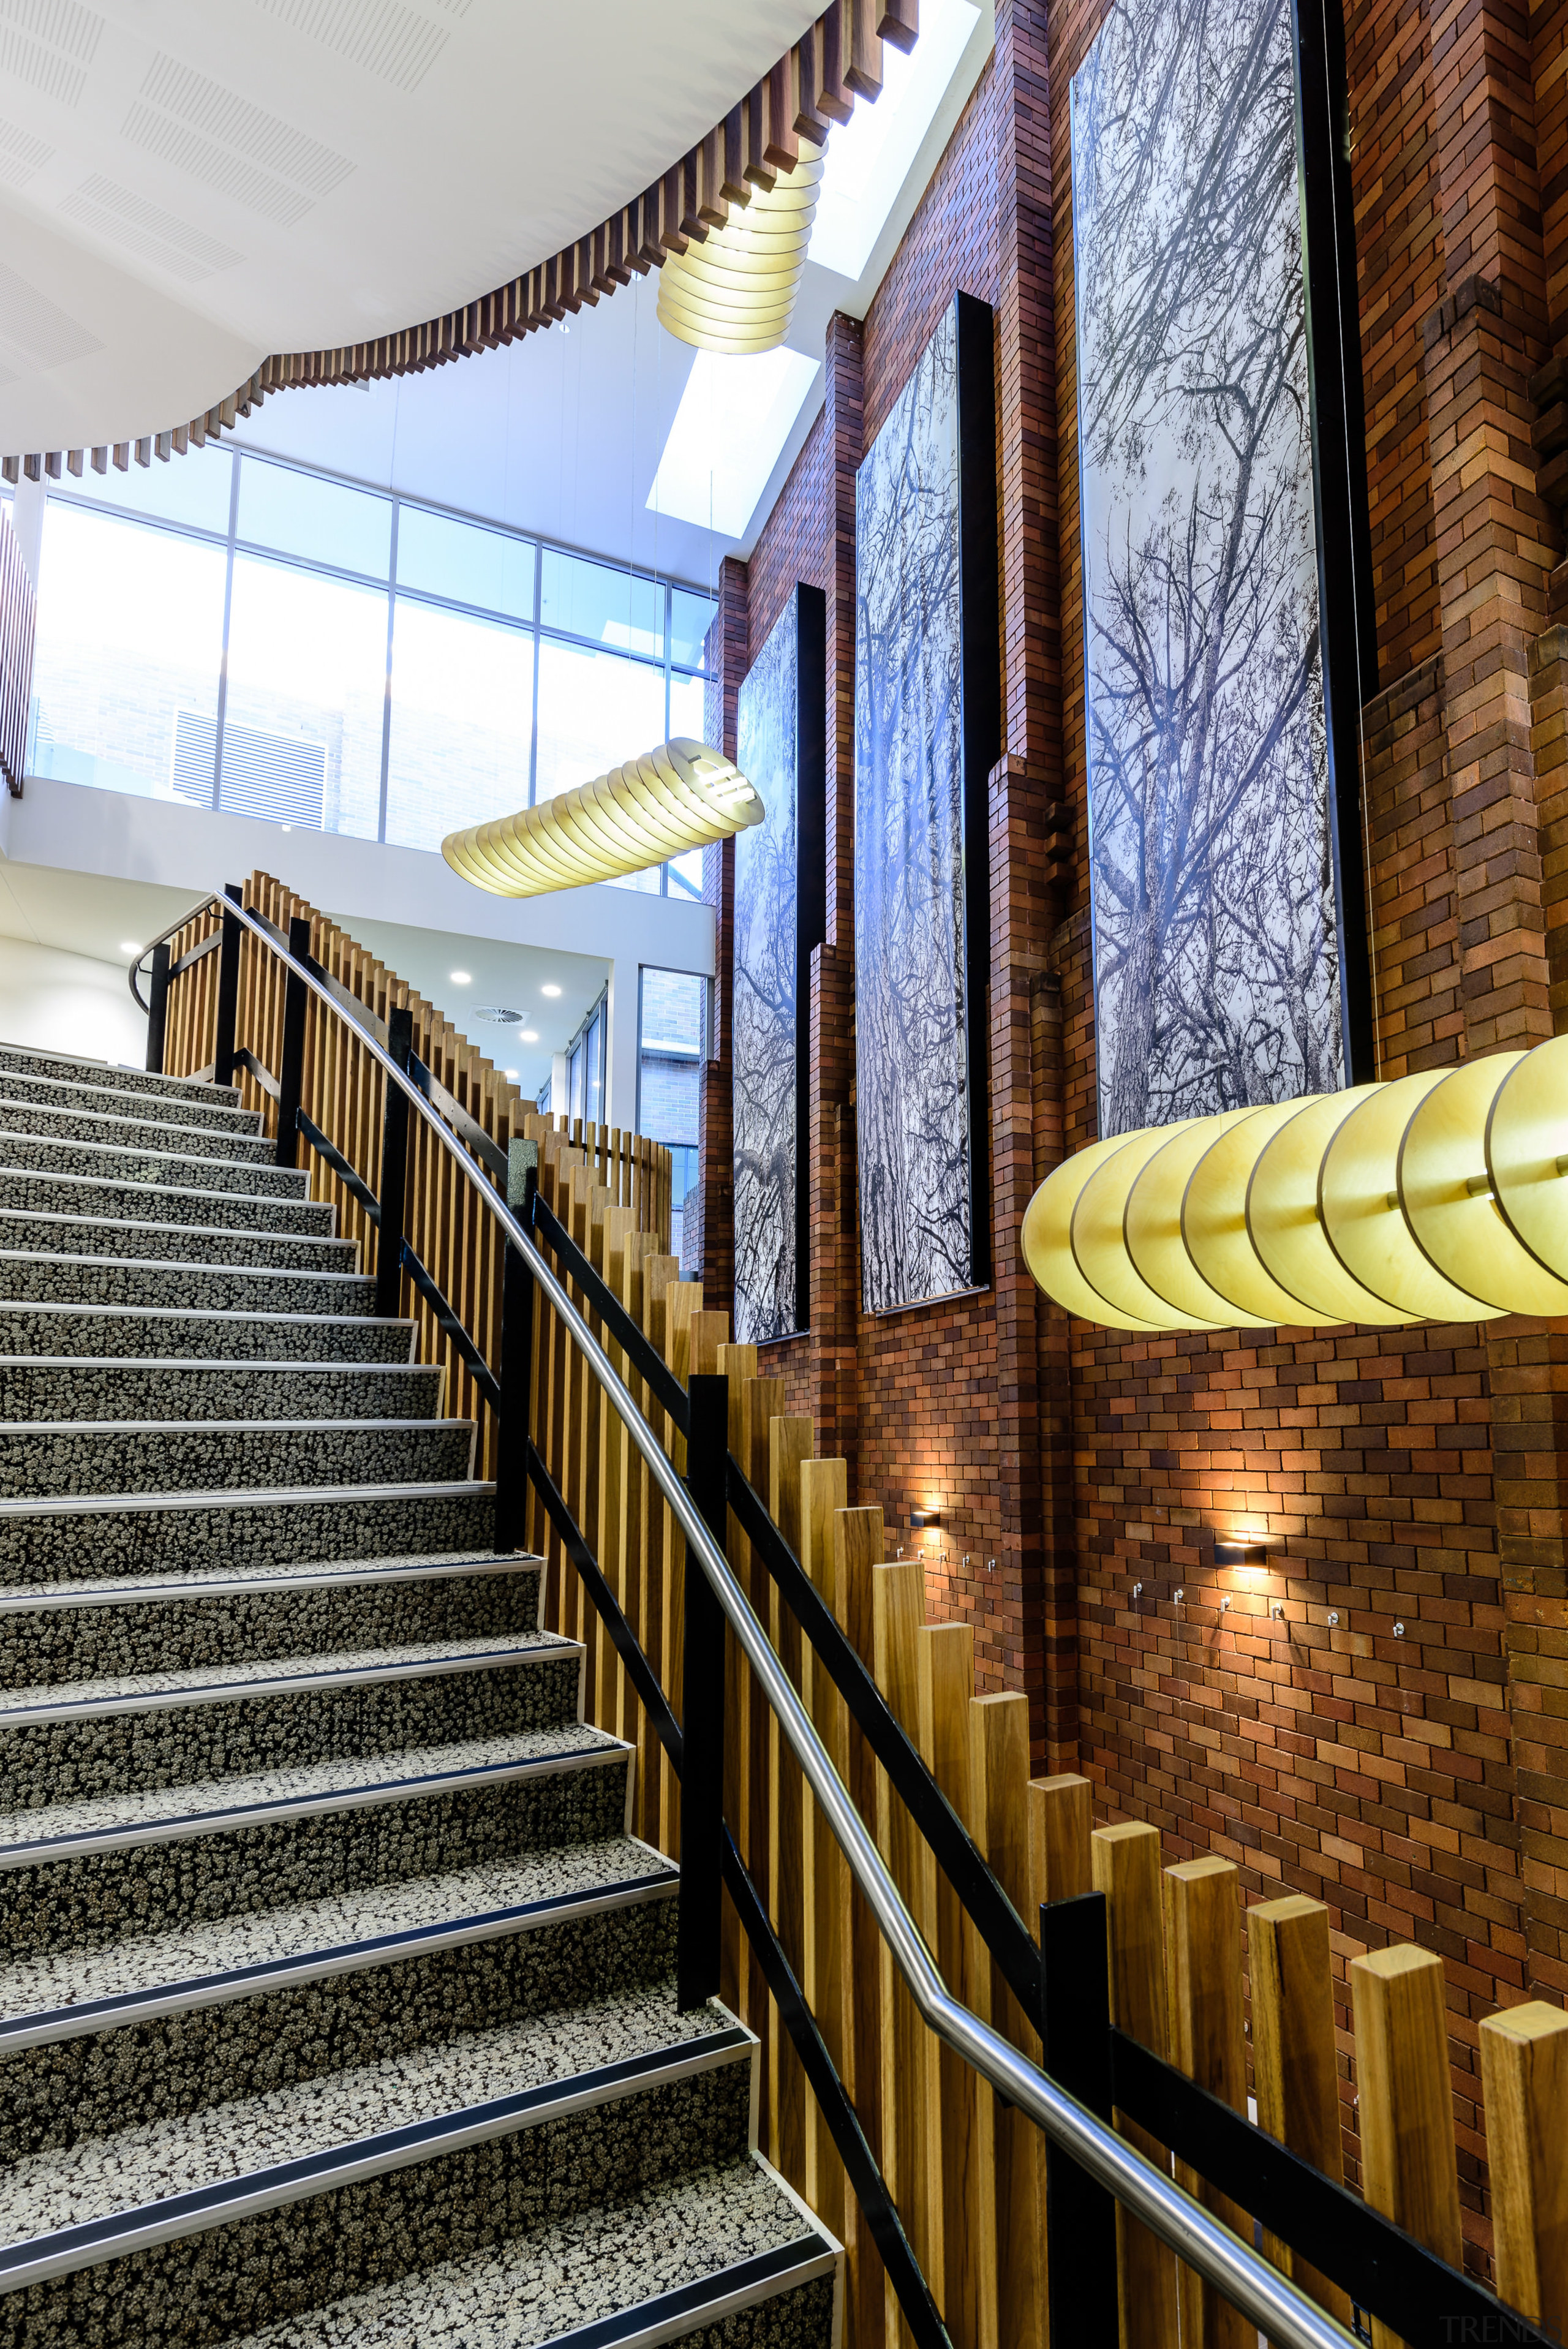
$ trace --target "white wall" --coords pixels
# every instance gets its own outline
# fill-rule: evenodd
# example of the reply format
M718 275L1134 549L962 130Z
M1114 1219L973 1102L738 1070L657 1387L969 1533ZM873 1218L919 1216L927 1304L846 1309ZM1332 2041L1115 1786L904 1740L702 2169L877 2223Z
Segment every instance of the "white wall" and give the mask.
M0 1041L101 1061L126 1062L139 1068L145 1064L146 1020L130 999L124 966L102 962L0 935Z

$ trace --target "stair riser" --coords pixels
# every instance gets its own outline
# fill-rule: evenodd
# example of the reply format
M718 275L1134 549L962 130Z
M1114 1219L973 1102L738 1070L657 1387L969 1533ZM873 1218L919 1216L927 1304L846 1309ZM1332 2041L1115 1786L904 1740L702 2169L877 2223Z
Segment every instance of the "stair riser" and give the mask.
M64 1082L95 1093L106 1089L176 1103L191 1101L235 1110L241 1105L238 1088L171 1078L130 1069L81 1061L0 1044L0 1071L15 1071L23 1077Z
M307 1764L378 1756L562 1725L577 1715L580 1665L575 1653L516 1666L433 1673L412 1680L343 1682L328 1687L0 1728L0 1812L12 1813L163 1787L203 1784Z
M467 2148L63 2277L0 2299L0 2349L101 2349L110 2314L117 2341L174 2340L192 2349L526 2233L598 2202L624 2199L655 2184L677 2168L738 2159L746 2139L749 2065L733 2063Z
M305 1981L257 1995L181 2009L135 2024L36 2044L0 2060L0 2163L114 2133L129 2110L149 2124L397 2056L408 2051L659 1982L675 1969L676 1903L666 1898L616 1907L524 1931L464 1943L405 1961Z
M0 1426L8 1422L313 1420L428 1420L439 1415L443 1380L440 1369L430 1367L325 1364L302 1367L257 1364L193 1367L26 1361L0 1365Z
M104 1115L12 1098L0 1079L0 1137L26 1136L67 1149L110 1149L144 1156L150 1153L206 1162L232 1162L271 1171L276 1170L275 1143L264 1135L207 1127L150 1123L134 1116ZM61 1160L62 1171L85 1172L81 1164ZM0 1156L10 1162L12 1154L0 1139Z
M358 1247L353 1241L232 1229L173 1226L163 1221L108 1220L95 1208L90 1216L16 1214L0 1198L0 1244L6 1249L170 1263L181 1267L234 1267L310 1274L357 1274ZM60 1281L42 1292L55 1301L67 1301L73 1293L64 1268ZM193 1280L181 1290L182 1301L195 1301Z
M340 1268L355 1260L352 1245L338 1243L310 1256L312 1269L304 1271L253 1269L209 1264L138 1262L102 1257L23 1253L15 1249L0 1251L0 1299L13 1303L189 1309L198 1319L207 1312L369 1318L375 1311L375 1279Z
M253 1141L263 1132L261 1113L223 1105L222 1099L212 1099L212 1088L203 1088L207 1099L183 1094L177 1101L35 1077L0 1065L0 1102L9 1104L25 1102L68 1115L77 1112L114 1116L160 1130L199 1129Z
M180 1188L139 1181L119 1181L19 1171L0 1164L0 1209L9 1215L54 1214L148 1222L208 1230L264 1233L329 1239L334 1237L332 1206L301 1197L285 1199L237 1196L208 1189Z
M0 1611L0 1687L8 1689L166 1671L178 1671L383 1648L528 1633L539 1626L541 1567L502 1573L433 1575L325 1588L277 1587L185 1599L180 1598Z
M96 1361L171 1359L181 1361L321 1362L407 1364L410 1359L411 1324L402 1322L299 1315L285 1319L232 1315L219 1319L190 1313L148 1314L64 1310L31 1311L0 1303L0 1359L75 1357Z
M624 1830L629 1755L609 1763L261 1821L216 1832L144 1842L0 1870L0 1963L65 1947L81 1949L387 1883L407 1881L568 1843L593 1841Z
M394 1493L368 1497L242 1504L0 1515L0 1588L120 1576L169 1578L232 1568L265 1571L293 1564L375 1559L489 1547L494 1536L494 1495L480 1488L471 1493L416 1496Z
M65 1495L268 1489L457 1481L469 1475L472 1426L454 1422L435 1426L415 1423L315 1427L276 1423L249 1428L192 1427L0 1426L0 1498L37 1498Z
M0 1114L0 1172L22 1171L56 1178L77 1177L101 1183L152 1186L157 1190L197 1191L300 1203L308 1199L308 1174L303 1170L281 1169L273 1163L233 1164L226 1160L194 1158L178 1152L160 1153L150 1143L129 1149L98 1147L95 1138L52 1140L8 1132Z

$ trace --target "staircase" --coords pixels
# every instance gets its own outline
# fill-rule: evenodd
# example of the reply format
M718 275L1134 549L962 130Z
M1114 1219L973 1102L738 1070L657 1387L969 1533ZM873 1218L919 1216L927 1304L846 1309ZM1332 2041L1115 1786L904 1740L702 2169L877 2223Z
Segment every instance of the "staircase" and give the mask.
M373 1319L374 1284L231 1090L0 1047L0 2349L119 2344L459 2345L694 2342L738 2349L828 2349L836 2333L839 2249L753 2151L757 2042L719 2005L680 2015L674 1991L676 1871L627 1830L633 1750L582 1720L583 1648L542 1629L542 1562L493 1555L490 1486L471 1480L475 1428L441 1417L441 1372L413 1361L414 1325Z

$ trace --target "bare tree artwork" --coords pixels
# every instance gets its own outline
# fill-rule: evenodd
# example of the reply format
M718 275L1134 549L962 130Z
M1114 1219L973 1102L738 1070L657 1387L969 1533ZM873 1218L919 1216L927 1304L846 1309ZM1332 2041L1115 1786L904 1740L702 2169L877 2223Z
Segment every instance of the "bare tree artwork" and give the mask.
M799 1325L796 1217L799 1143L797 1133L797 829L799 817L798 663L799 657L797 600L792 596L739 688L737 715L737 762L764 802L766 819L736 837L732 1064L735 1266L734 1315L737 1341L759 1343L793 1333Z
M1101 1134L1342 1086L1346 1067L1338 923L1330 819L1289 0L1117 0L1072 84L1071 110L1096 1018Z
M857 1127L864 1305L869 1312L887 1311L967 1288L973 1282L964 934L962 706L957 325L950 308L859 470L856 492L855 926Z

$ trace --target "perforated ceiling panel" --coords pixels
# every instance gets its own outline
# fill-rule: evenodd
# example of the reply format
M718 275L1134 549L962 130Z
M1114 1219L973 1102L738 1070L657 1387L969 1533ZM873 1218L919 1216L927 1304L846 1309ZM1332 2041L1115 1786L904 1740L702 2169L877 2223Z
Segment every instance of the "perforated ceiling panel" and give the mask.
M397 0L254 0L257 6L406 92L417 89L449 36L445 29Z
M95 175L61 202L59 212L137 253L184 283L193 283L240 264L244 254L101 175Z
M219 147L173 119L138 101L129 108L122 127L122 135L130 142L225 195L247 209L287 227L294 224L312 208L313 198L231 151Z
M139 94L149 105L178 118L203 134L319 198L339 185L356 168L352 160L170 56L159 53L149 70Z
M21 186L51 157L53 150L46 143L11 122L0 119L0 179L15 186Z

